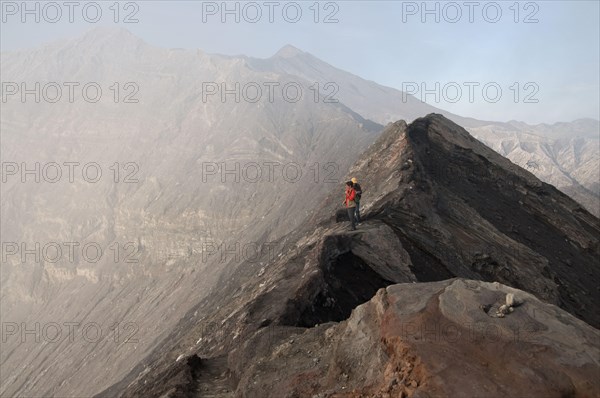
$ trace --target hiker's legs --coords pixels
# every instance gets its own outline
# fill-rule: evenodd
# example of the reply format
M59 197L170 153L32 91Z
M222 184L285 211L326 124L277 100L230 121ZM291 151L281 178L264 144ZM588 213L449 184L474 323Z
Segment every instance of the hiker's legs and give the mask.
M360 202L358 201L356 201L355 213L356 223L360 223L361 222L360 213L359 206L360 208Z
M353 230L356 228L355 223L355 208L353 207L349 208L347 208L347 211L349 219L351 223L351 229Z

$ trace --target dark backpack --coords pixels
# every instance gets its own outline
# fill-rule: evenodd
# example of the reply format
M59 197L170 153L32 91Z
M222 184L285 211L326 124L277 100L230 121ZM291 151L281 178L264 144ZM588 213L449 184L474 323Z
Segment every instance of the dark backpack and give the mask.
M359 183L354 183L353 186L356 192L356 199L360 201L362 193L362 189Z

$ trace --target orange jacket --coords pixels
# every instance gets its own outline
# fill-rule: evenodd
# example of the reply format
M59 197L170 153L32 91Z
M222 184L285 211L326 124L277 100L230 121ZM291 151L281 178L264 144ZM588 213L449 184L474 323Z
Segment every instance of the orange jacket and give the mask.
M347 208L356 206L355 201L356 191L353 189L355 188L347 187L345 193L345 199L344 203Z

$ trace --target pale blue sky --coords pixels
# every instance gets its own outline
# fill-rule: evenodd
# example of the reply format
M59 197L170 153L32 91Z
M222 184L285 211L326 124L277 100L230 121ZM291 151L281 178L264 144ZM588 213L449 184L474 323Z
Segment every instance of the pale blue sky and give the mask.
M432 94L424 99L433 105L462 115L491 120L522 120L530 123L568 121L584 117L600 118L600 62L600 10L598 1L474 2L473 23L469 21L469 9L464 2L427 2L427 8L439 7L440 22L436 23L434 14L425 15L425 22L421 21L422 2L388 1L319 1L319 23L314 22L315 1L297 1L302 14L297 24L284 20L282 9L287 6L289 19L295 16L293 2L279 1L274 9L274 23L269 22L266 1L256 1L264 15L255 23L245 21L242 12L245 2L239 2L241 23L234 22L234 15L228 15L225 23L221 22L221 9L214 15L202 15L213 5L220 7L223 2L180 1L120 1L120 20L135 8L123 9L128 2L138 6L135 16L140 22L121 25L151 44L163 47L198 48L210 53L269 57L285 44L291 44L337 67L382 84L400 89L407 83L423 83L429 88L455 81L462 87L462 97L455 104L442 97L437 103ZM80 8L74 10L74 23L68 22L68 8L62 7L62 19L56 23L45 22L42 14L40 23L35 23L32 15L22 24L19 9L16 15L10 15L11 6L22 2L2 2L1 46L3 51L35 47L57 38L74 37L98 25L114 25L113 1L98 2L104 14L98 23L85 22ZM485 100L481 87L494 81L504 91L496 104ZM478 82L473 103L469 103L466 82ZM333 12L337 23L322 23L325 16ZM539 103L523 103L526 94L531 94ZM457 4L463 16L455 23L448 22L456 16ZM519 102L514 102L515 82L519 83ZM492 23L497 8L503 12L498 22ZM248 7L246 16L253 19L255 9ZM539 22L523 23L528 15ZM519 8L518 23L514 23L515 9ZM48 10L48 18L54 17L54 10ZM235 2L229 2L228 7L235 8ZM525 89L524 84L534 83ZM454 96L453 88L448 94Z

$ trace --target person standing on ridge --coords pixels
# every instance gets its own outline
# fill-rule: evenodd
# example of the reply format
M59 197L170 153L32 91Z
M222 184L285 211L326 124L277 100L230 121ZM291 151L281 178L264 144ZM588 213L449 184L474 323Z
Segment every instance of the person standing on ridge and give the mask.
M361 225L360 210L360 202L362 194L362 189L358 181L354 176L351 180L352 184L353 182L353 187L355 191L355 201L356 205L355 210L355 216L357 225Z
M347 181L346 184L345 196L344 205L346 206L348 215L351 223L351 229L352 231L356 230L355 220L355 212L356 202L355 204L356 191L354 190L352 181Z

